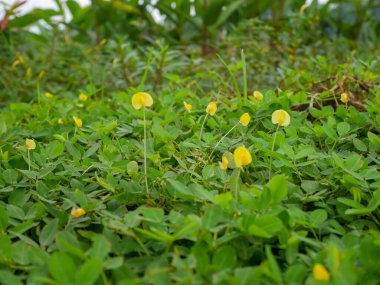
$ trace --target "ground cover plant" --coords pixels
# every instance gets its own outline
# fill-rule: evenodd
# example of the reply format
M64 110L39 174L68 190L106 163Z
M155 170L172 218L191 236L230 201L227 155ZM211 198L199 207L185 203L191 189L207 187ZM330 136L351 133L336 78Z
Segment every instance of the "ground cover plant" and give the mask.
M6 7L10 17L1 35L0 190L0 284L310 284L378 284L380 277L380 158L380 90L379 83L380 61L375 27L365 33L358 25L376 26L377 17L371 22L366 14L378 15L348 1L338 6L350 11L356 7L360 17L355 28L347 24L331 23L336 6L327 11L327 6L302 6L304 1L290 1L277 14L281 1L260 5L251 19L243 9L254 8L240 0L235 5L221 4L212 8L217 18L208 20L211 12L192 17L182 17L187 1L176 1L177 5L167 6L165 1L157 1L157 7L170 18L166 24L147 26L151 20L144 4L127 1L94 1L94 14L70 1L66 2L75 17L63 31L53 20L36 35L23 28L40 16L46 20L60 12L43 10L12 18L18 7ZM109 10L116 9L115 17L132 14L128 23L133 29L128 38L121 31L127 23L107 20ZM171 34L145 39L163 28ZM200 22L202 28L196 34L186 30ZM277 16L268 20L268 8ZM376 6L376 1L366 1L368 7ZM342 34L326 33L334 28ZM136 16L145 20L137 25ZM314 27L312 34L307 32L310 25Z

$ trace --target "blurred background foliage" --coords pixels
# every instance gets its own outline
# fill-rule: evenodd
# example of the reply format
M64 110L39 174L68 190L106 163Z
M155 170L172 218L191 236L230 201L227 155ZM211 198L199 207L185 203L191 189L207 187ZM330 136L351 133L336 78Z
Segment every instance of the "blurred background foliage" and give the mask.
M199 91L205 93L216 88L223 93L223 87L212 85L210 78L216 77L229 79L226 69L216 55L220 55L229 65L230 71L237 73L237 78L241 78L241 49L245 52L249 80L253 83L248 90L289 86L298 80L316 80L322 80L338 72L337 66L350 63L360 78L372 80L379 68L378 47L380 32L380 0L331 0L323 4L315 0L306 5L304 0L193 0L93 0L90 6L82 7L74 0L55 0L58 9L35 9L21 16L18 8L26 1L19 1L11 5L2 2L3 17L0 32L0 63L3 68L0 72L0 102L34 99L35 90L54 92L76 92L85 85L97 94L104 94L104 90L116 90L138 84L145 69L147 57L152 56L147 84L150 89L157 90L166 78L172 82L179 75L178 82L186 86L196 85ZM316 75L314 63L326 62L326 68ZM32 26L40 29L37 33L29 31ZM6 80L11 75L19 81ZM335 67L328 67L328 63L335 63ZM49 81L49 88L43 88ZM225 92L229 91L226 85Z

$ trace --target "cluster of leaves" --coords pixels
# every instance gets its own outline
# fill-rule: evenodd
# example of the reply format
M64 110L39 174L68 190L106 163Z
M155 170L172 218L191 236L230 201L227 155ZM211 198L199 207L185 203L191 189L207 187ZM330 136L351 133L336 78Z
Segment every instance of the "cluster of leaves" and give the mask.
M183 88L173 82L163 86L159 95L154 94L154 107L147 110L148 132L148 179L152 193L147 197L143 184L142 114L132 108L131 99L136 89L114 92L103 98L89 92L87 100L83 102L72 92L41 96L34 104L12 103L2 111L0 128L1 140L0 188L1 273L4 284L21 284L25 281L31 284L105 284L109 282L124 284L236 284L268 283L285 284L316 283L310 271L315 263L326 264L334 284L376 283L379 278L378 266L380 213L379 134L380 111L378 103L379 89L373 88L363 111L341 104L335 109L329 105L313 108L313 101L318 99L296 91L266 91L261 102L249 97L246 102L214 92L207 96L198 96L195 88ZM221 170L218 165L220 158L240 145L245 145L252 153L253 161L241 175L241 182L230 170ZM275 127L271 121L271 113L278 108L289 110L292 124L279 130L273 149ZM253 119L248 127L239 126L218 146L213 157L209 156L217 141L236 123L243 112L249 113ZM207 104L212 98L218 102L218 111L207 123L201 140L198 135ZM29 170L24 138L33 138L38 146L30 152L31 170ZM82 207L87 213L77 219L70 215L71 208ZM241 189L239 202L234 198L231 190L237 183ZM84 126L76 130L71 116L81 117ZM309 106L305 112L292 112L290 108L300 104ZM194 106L190 113L183 108L183 100ZM267 180L270 167L274 176ZM95 89L89 85L84 91Z
M85 32L91 34L92 20L79 21L93 14L69 1L72 10L77 9L72 24L80 28L58 33L44 29L37 35L22 31L7 33L2 35L0 90L2 108L0 117L0 282L6 284L327 284L377 284L380 277L378 269L380 246L380 160L380 92L378 76L380 67L374 44L363 47L343 38L328 42L317 27L320 23L313 14L303 17L298 14L272 26L257 19L233 22L236 31L212 46L221 56L200 57L202 50L194 46L169 48L167 39L156 40L149 48L137 47L123 38L103 40L103 30L94 46L75 41ZM138 91L149 91L155 103L146 111L149 196L144 187L143 113L132 108L131 97ZM237 178L231 153L241 144L250 150L252 161ZM157 1L157 7L176 13L171 28L186 29L189 20L178 12L180 5L165 7L166 1ZM279 109L287 110L291 118L290 125L276 129L271 120L272 112ZM122 1L93 1L97 5L119 8L137 18L142 16ZM311 273L315 264L323 264L331 281L322 283ZM218 111L206 120L201 139L199 135L209 101L217 101ZM237 124L243 112L251 115L249 126L239 125L215 148L220 139ZM231 162L225 171L218 167L223 155ZM25 138L33 139L37 146L27 152ZM232 11L229 20L244 12L245 6ZM262 102L250 94L259 89L263 95ZM341 93L348 93L348 105L340 101ZM74 116L83 122L83 127L75 127ZM191 113L184 108L183 101L192 105ZM84 209L79 215L72 215L72 209ZM235 189L240 189L239 200L234 195ZM112 25L103 24L100 28L109 29Z

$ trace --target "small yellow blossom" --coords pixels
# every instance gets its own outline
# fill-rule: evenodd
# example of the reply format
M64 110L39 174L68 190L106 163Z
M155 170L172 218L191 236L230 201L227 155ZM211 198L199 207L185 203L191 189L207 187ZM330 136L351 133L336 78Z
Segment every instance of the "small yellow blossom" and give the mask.
M185 108L188 112L191 112L192 108L192 105L187 103L187 102L184 101L183 103Z
M240 118L239 122L244 126L247 126L249 123L251 119L250 115L248 113L244 113Z
M12 67L14 70L20 63L20 61L19 60L15 60L12 64L11 68Z
M38 81L41 81L45 75L46 74L45 70L43 70L39 73L38 77Z
M258 91L254 91L253 95L256 100L260 102L261 102L263 101L263 97L262 93Z
M75 126L81 128L83 124L82 120L81 119L74 116L73 115L73 119L75 123Z
M80 93L79 98L80 101L84 102L88 99L88 95L84 94L85 93Z
M62 125L64 123L62 118L59 118L58 120L58 124Z
M241 167L249 164L252 162L252 158L250 152L243 146L239 146L241 147L236 148L234 152L234 158L236 167L240 168Z
M272 115L272 122L273 124L277 124L280 126L288 126L290 123L290 117L288 113L284 110L280 109L281 110L276 110Z
M326 268L321 264L317 263L316 263L313 268L313 277L315 280L322 281L329 281L330 279L330 275Z
M51 92L46 92L44 95L45 97L50 98L54 97L53 94L49 93Z
M36 144L34 140L32 139L26 139L25 143L26 147L28 150L32 150L36 148Z
M143 92L139 92L135 94L134 94L132 98L132 106L137 110L141 108L142 107L148 107L152 106L153 102L152 96L150 94Z
M214 102L210 102L207 107L206 110L207 113L212 116L216 113L217 109L217 104Z
M341 102L345 104L349 103L348 102L348 94L346 93L342 93L340 99Z
M99 46L101 47L103 46L107 43L107 39L103 39L99 42Z
M75 218L78 218L86 214L85 210L82 208L73 208L71 211L71 216Z
M309 6L309 4L306 4L305 2L305 4L301 6L300 10L299 14L300 12L300 15L304 14L304 12Z
M27 78L31 76L32 74L32 68L30 67L28 67L26 73L26 75L25 75Z
M222 170L226 170L228 167L229 162L226 156L224 155L223 154L222 161L223 162L219 162L219 165Z

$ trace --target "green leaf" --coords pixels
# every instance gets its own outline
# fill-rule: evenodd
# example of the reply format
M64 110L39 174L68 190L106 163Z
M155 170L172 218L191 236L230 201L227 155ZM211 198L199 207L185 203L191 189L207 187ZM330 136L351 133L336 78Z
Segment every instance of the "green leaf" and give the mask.
M280 202L287 196L288 192L288 187L286 179L283 176L279 175L275 175L270 181L268 185L271 195L271 199L272 203L278 203Z
M20 285L24 284L21 280L20 276L17 276L11 272L5 269L1 269L3 270L0 270L1 282L1 284L8 285Z
M342 137L347 134L348 134L351 128L349 124L345 122L341 122L337 124L337 131L340 137Z
M310 215L310 220L312 224L319 225L323 223L327 218L328 216L326 211L322 209L316 209L318 210L314 210Z
M9 218L8 213L6 209L2 207L0 207L0 232L3 231L5 231L7 229Z
M17 171L13 169L7 169L3 171L2 176L5 182L10 184L14 184L17 183L17 182L19 175Z
M281 221L278 217L270 215L265 215L260 217L255 220L254 224L250 225L249 228L249 234L250 234L261 237L268 238L273 237L275 233L276 233L281 230L281 229L283 225Z
M50 221L49 221L42 230L40 234L39 241L41 246L45 247L51 245L52 243L55 239L57 233L58 227L58 219L54 219Z
M220 269L231 268L235 267L237 260L236 251L234 247L227 245L223 246L216 250L212 258L212 263L220 268Z
M56 281L63 285L68 285L73 283L75 275L75 273L77 270L76 266L74 262L70 257L70 256L64 253L60 252L55 252L51 257L49 263L49 268L50 272Z
M162 208L152 208L144 206L143 206L139 208L139 209L143 216L145 220L146 220L153 223L159 223L159 224L164 222L164 212Z
M73 143L69 141L66 141L66 150L74 157L79 159L81 158L81 154L79 150L75 147Z
M84 265L80 268L75 277L75 284L78 285L90 285L95 284L96 280L98 279L100 274L102 270L102 262L98 259L91 259L87 261L86 261Z
M46 149L46 155L48 159L53 159L57 157L63 153L64 149L64 147L62 143L58 141L54 141L50 143L49 143Z
M367 145L362 141L356 138L354 138L353 141L353 143L356 149L360 151L365 152L367 151Z
M82 158L84 159L89 157L95 153L99 148L101 145L101 143L99 142L94 144L84 153Z
M130 161L127 165L127 173L130 175L138 173L139 167L137 162L135 161Z

